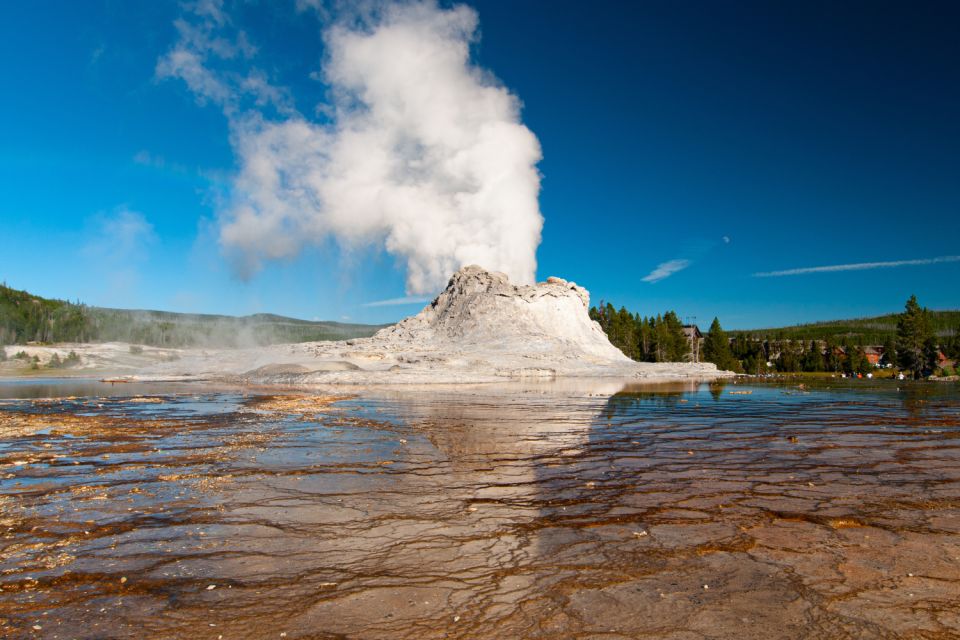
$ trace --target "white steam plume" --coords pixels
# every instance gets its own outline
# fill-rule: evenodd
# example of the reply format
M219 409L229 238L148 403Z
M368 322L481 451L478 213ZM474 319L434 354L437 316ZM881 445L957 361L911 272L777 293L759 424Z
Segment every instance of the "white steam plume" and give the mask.
M158 66L158 73L183 77L201 97L221 103L231 122L232 142L240 167L221 217L221 243L246 275L256 272L264 260L293 257L307 244L317 244L332 236L345 247L379 243L406 263L408 294L426 294L440 289L454 270L471 263L506 272L516 282L533 282L543 220L538 207L540 146L534 134L521 123L519 100L470 60L470 46L477 34L478 14L467 6L440 9L433 1L387 5L370 24L360 27L332 26L325 31L327 54L322 77L330 89L333 104L320 106L332 117L324 124L281 108L271 120L265 108L282 102L283 91L273 90L255 70L243 77L218 76L197 61L216 54L196 44L196 29L190 42L178 44ZM256 106L239 109L240 95Z

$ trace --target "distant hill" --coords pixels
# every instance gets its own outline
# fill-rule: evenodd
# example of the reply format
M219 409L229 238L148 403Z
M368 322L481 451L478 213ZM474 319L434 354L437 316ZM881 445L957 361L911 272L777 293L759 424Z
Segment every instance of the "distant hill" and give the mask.
M24 344L29 341L50 342L102 342L117 341L164 347L187 347L191 346L230 347L345 339L370 336L385 325L372 325L302 320L270 314L258 314L240 317L204 314L186 314L160 311L100 308L61 300L49 299L0 285L0 344Z
M783 327L748 330L732 330L727 333L732 337L751 337L759 339L822 340L832 337L838 341L843 338L864 344L882 344L885 339L895 336L898 317L898 312L874 317L820 322ZM929 311L933 330L939 336L952 336L960 327L960 310L947 310L943 311Z

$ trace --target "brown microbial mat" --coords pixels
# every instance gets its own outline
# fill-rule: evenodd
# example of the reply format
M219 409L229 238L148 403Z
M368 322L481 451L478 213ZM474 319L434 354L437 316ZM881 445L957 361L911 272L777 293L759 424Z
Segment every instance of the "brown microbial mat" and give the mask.
M612 397L530 390L508 395L482 391L365 392L349 397L136 388L119 391L98 387L65 390L53 399L17 399L39 394L26 386L4 390L0 410L0 635L9 638L605 638L960 638L960 393L957 386L870 383L808 389L768 385L692 385L626 389Z

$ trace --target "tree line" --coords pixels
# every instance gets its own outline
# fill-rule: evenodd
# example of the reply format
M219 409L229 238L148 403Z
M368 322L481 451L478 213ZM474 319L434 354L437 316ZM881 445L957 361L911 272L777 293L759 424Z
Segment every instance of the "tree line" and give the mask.
M762 332L758 335L743 331L729 334L723 329L718 318L714 319L700 346L700 360L714 363L721 369L757 375L772 372L831 372L851 375L868 373L876 368L868 358L868 348L874 355L881 354L878 364L903 371L916 378L936 373L940 368L940 353L956 362L960 361L960 327L944 331L936 319L944 317L921 306L914 295L905 304L903 313L894 316L895 332L877 334L883 340L874 345L864 344L862 335L836 336L829 323L824 323L822 335L805 333L810 328L818 325L805 325L804 339L782 331L771 337ZM655 362L687 360L690 352L689 343L676 313L672 311L647 319L622 308L618 311L609 303L590 310L590 316L600 324L613 344L634 360Z
M888 339L895 339L900 313L891 313L879 316L820 322L776 328L766 328L746 330L731 330L727 332L731 337L748 336L756 339L775 340L823 340L832 335L836 341L845 340L850 344L863 346L884 344ZM960 324L960 310L928 310L928 323L935 336L951 338Z
M622 306L618 312L612 304L603 302L597 307L590 307L589 316L601 325L611 343L633 360L648 362L676 362L686 360L690 353L690 344L684 332L682 323L674 311L668 311L653 317L644 317L628 311Z

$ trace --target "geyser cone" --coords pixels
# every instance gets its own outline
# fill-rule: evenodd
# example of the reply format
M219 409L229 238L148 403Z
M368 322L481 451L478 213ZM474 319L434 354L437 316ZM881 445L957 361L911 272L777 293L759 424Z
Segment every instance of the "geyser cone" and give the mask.
M713 364L671 363L640 363L632 361L610 343L600 326L589 318L589 294L584 288L557 277L535 285L513 285L503 273L491 272L477 266L466 266L452 276L445 290L419 313L377 333L374 337L340 342L317 342L213 353L187 354L178 362L158 368L174 377L230 378L237 375L244 382L293 385L356 384L488 383L517 378L550 379L561 377L637 379L715 378L724 375Z
M373 339L396 343L421 344L431 343L459 349L474 349L519 355L523 354L554 355L563 357L580 356L619 363L631 361L611 344L598 324L589 318L589 292L574 283L558 278L550 278L545 282L530 286L512 285L505 274L487 271L479 266L472 265L462 268L452 276L445 290L418 314L378 333Z

